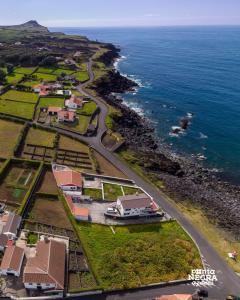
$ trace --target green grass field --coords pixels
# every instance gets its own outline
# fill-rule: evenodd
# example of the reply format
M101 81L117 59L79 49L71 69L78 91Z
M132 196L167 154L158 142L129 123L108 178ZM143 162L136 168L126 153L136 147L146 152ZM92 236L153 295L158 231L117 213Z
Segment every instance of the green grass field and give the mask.
M139 194L144 192L139 188L131 187L127 186L123 186L123 190L125 195L132 195L137 193Z
M55 81L57 80L57 76L52 74L48 74L40 73L36 72L38 73L34 73L34 75L36 75L39 81L40 80L51 81Z
M38 83L39 85L41 81L37 80L33 80L32 82L31 80L29 81L22 82L22 86L23 85L27 87L33 87L38 85Z
M190 238L178 224L176 221L142 225L134 225L113 227L115 234L112 232L111 228L107 226L87 223L78 224L79 236L81 237L81 241L99 284L105 289L138 287L142 285L157 283L186 278L191 273L191 269L202 268L201 260L197 249L193 242Z
M108 183L104 183L103 185L104 193L104 200L115 201L116 201L119 196L123 196L122 190L120 185L112 184Z
M4 113L10 115L18 117L20 117L30 120L34 117L33 116L34 112L35 104L22 102L9 101L2 99L0 99L0 113Z
M16 73L11 75L6 76L7 83L10 84L16 84L23 78L24 74L20 74Z
M79 71L73 74L76 79L81 82L84 82L90 79L89 78L88 72L84 71Z
M82 109L78 109L78 111L76 112L83 114L91 116L96 109L97 107L96 103L94 101L90 101L90 102L84 104L83 108Z
M38 95L34 93L24 92L14 90L10 90L5 93L6 94L1 95L2 100L3 99L17 101L21 102L36 103L38 99Z
M57 98L57 97L55 98L41 97L39 101L38 107L47 107L51 106L64 107L64 98Z
M101 200L102 198L102 190L100 189L88 188L84 188L83 193L83 194L91 197L92 199L97 200Z
M79 115L79 121L76 127L75 126L75 130L76 130L82 134L84 134L86 131L88 127L90 121L90 117L88 116L81 115L80 117Z
M67 74L65 75L70 75L74 73L74 70L66 69L59 68L57 69L51 74L60 75L63 73Z
M53 68L48 68L40 67L35 71L38 73L50 74L54 72L56 70Z
M20 68L15 68L14 71L16 73L24 74L28 75L32 74L35 70L37 68L28 68L18 67Z

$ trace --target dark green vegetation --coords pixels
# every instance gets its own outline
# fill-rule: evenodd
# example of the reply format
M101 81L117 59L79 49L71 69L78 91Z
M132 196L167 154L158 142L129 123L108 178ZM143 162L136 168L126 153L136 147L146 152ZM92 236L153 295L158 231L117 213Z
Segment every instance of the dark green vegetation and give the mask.
M27 244L32 244L30 245L35 244L36 244L38 240L38 235L36 233L30 232L29 233L27 237Z
M193 268L201 268L201 260L196 247L193 242L176 221L171 222L141 225L132 225L128 226L114 227L115 235L108 226L92 224L79 224L78 228L82 243L87 254L89 260L99 283L104 289L136 287L147 284L186 278Z

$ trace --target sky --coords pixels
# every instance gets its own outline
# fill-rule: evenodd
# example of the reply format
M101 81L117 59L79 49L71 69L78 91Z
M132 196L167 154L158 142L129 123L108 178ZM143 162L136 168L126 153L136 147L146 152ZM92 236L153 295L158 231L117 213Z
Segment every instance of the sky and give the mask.
M50 27L83 27L144 26L165 26L188 25L240 25L240 0L21 0L0 0L1 12L0 25L6 25L19 24L32 19L37 21L43 25Z

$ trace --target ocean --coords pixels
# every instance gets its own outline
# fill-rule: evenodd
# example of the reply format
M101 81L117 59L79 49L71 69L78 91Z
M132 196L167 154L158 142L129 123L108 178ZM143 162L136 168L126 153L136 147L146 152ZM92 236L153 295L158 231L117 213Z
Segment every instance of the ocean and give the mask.
M127 104L141 114L148 118L156 129L156 133L163 142L171 146L172 151L193 159L201 160L201 164L220 173L223 177L236 183L240 183L240 27L196 27L173 27L137 28L51 28L55 31L61 31L67 34L77 34L84 35L91 39L101 41L113 43L121 48L122 59L117 63L117 67L121 73L138 82L141 87L134 93L126 93L123 98ZM179 125L180 119L188 117L190 124L186 131L177 135L172 135L172 128Z

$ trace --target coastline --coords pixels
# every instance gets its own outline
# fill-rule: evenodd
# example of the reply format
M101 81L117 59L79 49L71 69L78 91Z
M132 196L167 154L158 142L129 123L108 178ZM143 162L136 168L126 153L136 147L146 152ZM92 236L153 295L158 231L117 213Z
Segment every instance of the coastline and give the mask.
M153 176L157 180L163 182L164 187L162 191L172 198L177 203L182 203L187 202L202 209L208 218L219 227L232 234L236 240L240 238L239 228L240 222L237 212L240 208L240 187L220 179L220 174L214 172L206 168L189 158L177 154L157 136L154 128L149 120L134 110L130 108L124 100L122 95L126 92L134 92L138 87L135 82L124 74L119 74L118 64L123 58L119 57L119 48L116 55L112 62L112 67L119 75L111 80L116 84L112 90L113 83L109 84L101 83L104 89L100 89L100 96L104 96L108 104L115 107L121 111L121 117L117 116L114 117L114 130L121 134L125 140L125 147L134 153L137 162L147 175ZM120 85L119 80L125 83ZM231 215L231 220L228 219Z

